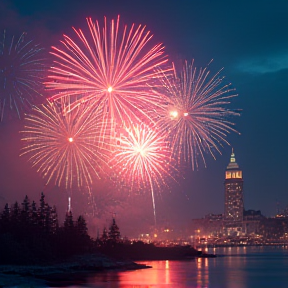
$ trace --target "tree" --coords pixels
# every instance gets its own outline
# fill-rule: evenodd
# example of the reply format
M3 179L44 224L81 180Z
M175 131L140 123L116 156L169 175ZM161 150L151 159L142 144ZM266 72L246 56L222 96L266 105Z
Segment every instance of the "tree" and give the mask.
M7 202L2 213L1 214L0 225L0 229L1 233L5 233L9 230L10 226L9 224L10 222L11 212L8 204Z
M10 220L10 209L8 203L6 203L3 211L1 215L1 220L8 221Z
M21 221L24 225L32 220L31 218L30 220L31 213L30 206L30 202L28 196L26 195L22 203L21 217Z
M120 240L120 233L119 228L116 223L115 219L113 216L111 227L110 225L109 234L109 240L114 243L118 243Z
M46 216L46 207L45 196L43 192L41 192L40 202L40 206L38 210L38 224L43 227L45 226Z
M51 209L51 211L49 221L50 232L53 234L55 234L57 231L59 227L57 211L56 212L56 208L54 205Z
M22 211L26 212L27 213L29 212L30 208L30 202L28 196L26 195L22 203Z
M38 214L36 204L34 200L31 205L31 223L36 226L38 223Z
M74 227L74 225L72 212L71 210L67 212L66 213L66 214L64 222L64 229L67 230L72 230Z
M108 233L106 227L104 227L103 232L100 238L101 241L104 245L108 240Z
M76 225L78 234L82 236L87 236L88 234L88 230L85 218L81 215L80 215L77 220L77 221Z
M11 215L11 219L14 224L17 223L19 223L21 212L18 202L16 201L13 206L11 212L12 212Z

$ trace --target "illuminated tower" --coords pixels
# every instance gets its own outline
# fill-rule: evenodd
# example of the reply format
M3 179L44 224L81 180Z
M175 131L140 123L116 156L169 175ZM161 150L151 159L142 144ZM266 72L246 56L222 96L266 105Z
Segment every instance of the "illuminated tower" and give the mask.
M235 155L232 148L232 152L230 162L227 167L225 174L225 179L224 183L225 189L225 196L224 219L224 227L228 235L237 235L241 234L242 230L243 218L243 184L242 171L237 164L235 159Z

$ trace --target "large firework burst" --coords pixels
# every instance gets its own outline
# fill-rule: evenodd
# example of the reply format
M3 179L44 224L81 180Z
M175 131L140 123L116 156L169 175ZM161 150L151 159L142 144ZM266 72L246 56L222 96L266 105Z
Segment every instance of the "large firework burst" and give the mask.
M37 171L42 173L43 177L47 178L47 183L53 179L58 186L65 186L66 189L70 189L76 186L91 185L94 176L100 177L100 172L107 161L105 151L102 146L100 150L97 139L98 131L96 113L90 109L89 105L82 105L73 110L72 112L65 115L63 113L63 109L71 104L66 103L52 103L48 102L38 107L34 106L32 113L25 117L25 129L21 132L23 136L21 140L26 142L21 155L28 154L30 160L37 169Z
M162 67L167 62L167 58L164 54L164 48L162 44L152 44L150 31L146 31L145 25L137 27L133 24L130 28L120 25L119 15L116 21L112 20L109 25L104 17L104 27L100 27L99 21L93 22L91 18L87 18L89 33L85 33L80 29L73 28L76 34L75 40L65 35L62 44L62 48L53 47L54 63L50 70L49 81L45 84L53 93L51 99L55 100L70 95L75 102L71 109L84 102L92 100L93 105L97 106L103 120L102 132L106 129L108 123L115 127L117 123L129 123L149 118L149 113L162 103L160 99L152 92L150 87L156 84L161 74L155 67Z
M198 168L200 158L206 167L205 154L209 152L215 159L215 151L221 152L219 148L225 143L229 144L225 137L232 131L237 132L233 127L233 123L228 119L232 116L239 115L238 111L228 109L228 104L230 104L230 99L236 96L235 89L231 88L231 84L223 84L224 77L220 77L221 70L211 77L210 72L207 67L198 69L193 66L194 62L193 60L190 65L186 61L179 73L174 66L174 77L162 77L162 93L168 96L168 100L164 114L160 117L159 124L167 132L173 151L173 155L177 160L179 164L190 163L192 169Z
M0 41L0 120L2 121L5 113L9 115L7 109L14 110L20 119L23 110L31 108L31 104L35 104L36 99L41 95L43 77L44 63L42 53L43 49L31 40L26 41L26 33L23 33L18 39L14 37L8 37L5 30L2 35L2 39Z
M139 125L132 125L123 129L121 136L117 138L117 140L114 151L114 156L110 162L113 170L117 170L120 178L124 181L124 185L129 185L131 190L137 189L138 190L148 190L151 192L155 224L156 222L156 217L155 198L154 191L156 187L160 188L161 186L166 185L165 177L174 178L170 172L175 169L171 163L170 150L165 139L165 136L158 131L155 127L152 128L144 124Z

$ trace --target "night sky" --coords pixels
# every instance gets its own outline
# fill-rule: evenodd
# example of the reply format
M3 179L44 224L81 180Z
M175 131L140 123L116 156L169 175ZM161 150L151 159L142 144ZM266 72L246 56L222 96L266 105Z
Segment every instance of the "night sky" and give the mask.
M216 161L207 154L207 168L201 166L198 171L185 170L185 179L179 179L179 185L173 185L169 191L164 191L155 199L159 221L175 224L194 218L199 218L209 213L224 213L224 172L229 161L232 146L236 154L236 160L243 172L244 178L244 209L261 210L265 216L274 216L278 208L283 209L288 205L288 151L287 147L288 137L288 2L284 0L272 1L223 1L194 0L186 1L107 1L95 1L55 0L46 1L0 0L0 30L18 34L26 31L28 35L48 51L52 45L57 45L63 34L74 35L71 27L86 28L86 16L102 21L105 15L109 20L120 15L121 22L129 25L133 23L146 25L151 32L155 43L163 43L171 61L195 59L195 67L205 66L213 59L209 68L214 74L224 66L223 74L237 91L238 97L233 99L231 107L242 109L241 116L233 119L236 124L236 129L242 134L231 133L227 139L231 146L225 145L221 149L222 155L218 154ZM21 145L19 132L24 122L10 116L0 124L0 204L22 201L26 193L31 199L38 200L46 183L23 157L19 158ZM129 235L137 221L153 224L152 205L147 199L143 200L150 209L144 209L140 199L129 198L129 209L125 208L127 204L121 195L121 209L109 204L110 199L103 199L103 209L107 206L105 219L115 211L120 228ZM48 202L56 205L60 215L67 207L67 193L51 184L44 189ZM77 212L82 213L90 209L87 205L87 197L75 192L75 201L72 205ZM98 183L93 188L95 193L99 193L104 197L108 194L104 185ZM129 220L127 211L136 216Z

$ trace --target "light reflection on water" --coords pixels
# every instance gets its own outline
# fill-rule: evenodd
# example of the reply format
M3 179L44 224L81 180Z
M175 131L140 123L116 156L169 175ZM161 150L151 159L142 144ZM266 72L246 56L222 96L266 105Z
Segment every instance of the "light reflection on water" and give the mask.
M104 280L110 282L110 284L106 286L98 286L101 287L115 287L128 288L135 287L139 288L169 287L205 287L209 284L208 259L203 259L180 261L156 261L142 262L154 267L149 269L145 269L115 273L108 272L109 276ZM99 275L95 275L88 280L89 283L97 283L105 279L100 280ZM118 283L114 283L116 279Z
M159 287L182 288L186 287L197 288L254 288L258 287L265 288L288 288L288 253L287 249L271 247L234 247L232 248L225 248L209 249L209 253L226 256L214 258L201 258L184 261L155 261L139 262L152 266L153 268L130 271L119 272L113 271L102 273L97 273L91 276L86 279L85 287L114 288L154 288ZM69 286L72 287L81 287L79 286Z

